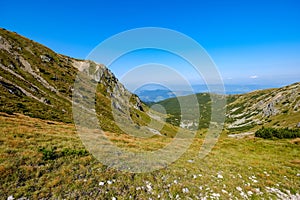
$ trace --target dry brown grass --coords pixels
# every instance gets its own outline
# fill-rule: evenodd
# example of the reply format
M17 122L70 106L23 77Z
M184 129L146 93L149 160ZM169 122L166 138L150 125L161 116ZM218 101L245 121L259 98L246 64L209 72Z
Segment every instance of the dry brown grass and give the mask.
M291 161L292 164L296 164L300 165L300 159L296 159Z

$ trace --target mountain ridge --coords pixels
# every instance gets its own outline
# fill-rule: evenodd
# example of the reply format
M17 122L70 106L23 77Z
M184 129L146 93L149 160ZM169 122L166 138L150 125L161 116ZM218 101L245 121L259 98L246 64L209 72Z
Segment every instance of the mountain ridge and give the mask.
M117 79L108 68L101 64L96 63L92 61L76 59L56 53L50 49L38 43L12 32L0 28L0 90L1 94L0 107L0 111L10 113L15 112L19 112L29 116L66 122L72 122L72 98L74 89L73 85L78 72L88 73L96 68L99 73L97 78L100 84L105 86L100 92L102 100L109 103L113 90L108 86L117 85L120 90L123 94L131 95L131 94ZM142 103L136 95L132 95L132 101L128 105L138 110L142 111ZM107 106L103 105L102 109L108 109Z
M68 123L74 123L74 117L79 115L74 115L74 104L85 107L96 114L100 127L105 131L109 131L122 134L128 128L132 132L140 132L147 135L154 135L158 133L162 135L174 136L178 127L174 127L169 124L161 125L163 122L149 116L149 108L141 101L137 95L130 93L107 67L89 60L76 59L56 53L50 49L38 43L12 32L0 28L0 111L11 114L16 113L20 113L31 117ZM125 124L123 130L116 118L121 122ZM155 125L147 128L150 122ZM158 131L156 126L160 127L160 132Z

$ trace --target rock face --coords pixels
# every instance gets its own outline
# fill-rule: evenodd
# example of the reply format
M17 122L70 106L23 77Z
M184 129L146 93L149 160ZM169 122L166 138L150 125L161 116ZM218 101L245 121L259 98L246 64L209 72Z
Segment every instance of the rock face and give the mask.
M94 96L98 97L97 102L102 106L96 106L100 115L110 120L113 120L109 113L113 106L121 111L130 110L143 111L143 105L138 97L130 93L117 79L112 72L103 65L91 61L74 59L54 52L46 47L21 36L15 33L0 29L0 112L19 112L33 117L68 122L72 122L72 100L74 89L74 82L79 71L83 72L92 79L99 86L95 92ZM84 92L78 92L78 95L85 99ZM88 88L82 88L82 91L88 91Z

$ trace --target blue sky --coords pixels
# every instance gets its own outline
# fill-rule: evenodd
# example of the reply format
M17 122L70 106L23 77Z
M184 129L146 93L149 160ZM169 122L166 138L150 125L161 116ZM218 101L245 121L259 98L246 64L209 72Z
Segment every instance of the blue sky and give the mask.
M117 33L133 28L144 27L162 27L172 29L183 33L194 39L202 45L210 55L219 69L225 83L231 84L275 84L282 85L300 81L300 4L298 0L275 0L271 1L245 0L205 0L161 0L119 1L111 0L59 1L55 0L33 1L1 1L0 27L16 32L49 47L57 52L77 58L84 58L102 41ZM112 71L121 77L123 69L112 66ZM180 72L180 66L175 66ZM130 66L124 66L126 70ZM190 71L186 69L182 71Z

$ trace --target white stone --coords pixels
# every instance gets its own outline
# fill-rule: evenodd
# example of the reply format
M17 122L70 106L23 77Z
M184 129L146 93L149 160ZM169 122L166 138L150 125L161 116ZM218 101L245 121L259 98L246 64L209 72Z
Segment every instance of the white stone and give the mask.
M12 195L8 197L7 200L14 200L14 197Z
M189 191L189 189L187 188L183 188L182 191L184 193L188 193Z
M105 183L101 181L100 183L99 181L99 186L103 186Z
M235 188L239 191L242 191L242 188L238 186L238 187Z
M223 179L223 177L220 173L219 175L218 173L217 178L222 179Z

